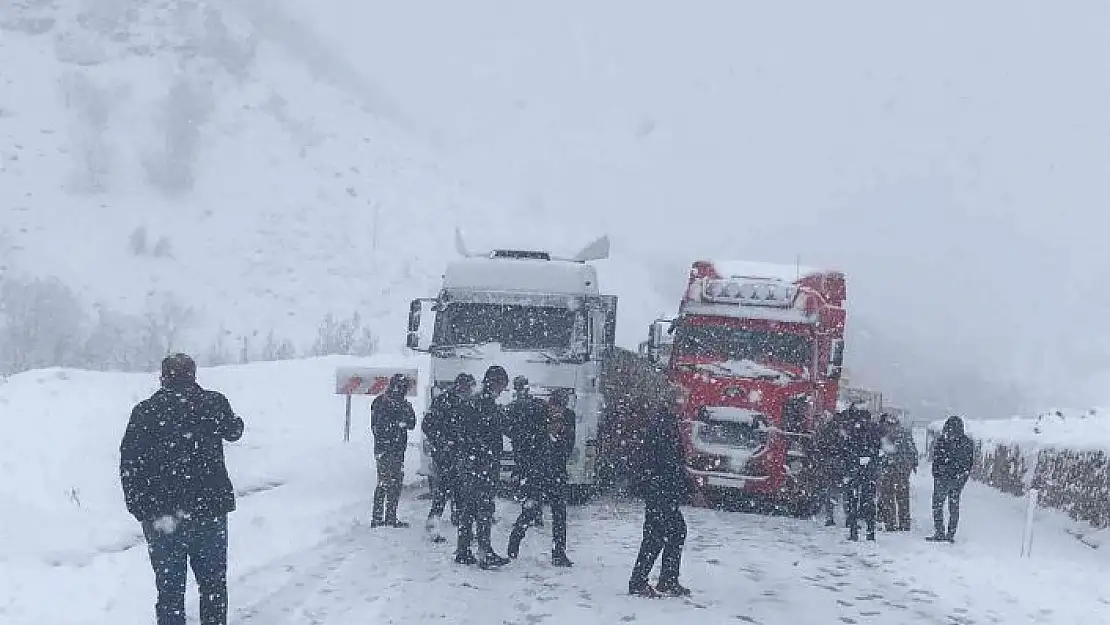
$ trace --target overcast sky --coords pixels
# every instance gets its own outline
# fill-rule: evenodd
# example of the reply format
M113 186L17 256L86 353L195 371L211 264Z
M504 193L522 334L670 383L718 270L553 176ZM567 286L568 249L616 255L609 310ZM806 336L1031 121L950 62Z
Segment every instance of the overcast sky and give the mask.
M571 251L604 233L613 237L613 257L602 270L602 287L622 297L618 341L633 347L651 320L676 308L686 269L694 259L722 257L824 266L847 272L850 311L848 357L857 381L886 390L899 401L930 412L964 411L973 416L996 416L1058 404L1085 407L1110 401L1110 299L1106 236L1110 198L1110 3L1103 1L939 0L914 6L880 1L764 3L656 0L541 3L477 0L454 2L239 0L225 5L220 29L280 45L286 56L261 47L259 66L312 72L323 104L322 81L364 112L431 147L432 160L403 156L363 182L383 197L404 193L420 204L417 233L409 233L430 277L452 251L439 249L454 226ZM427 180L462 180L467 188L449 199L405 187L398 172L436 170ZM308 108L333 138L356 136L362 126L339 106ZM408 153L394 133L368 132L379 159ZM305 169L305 189L320 183ZM405 301L387 303L403 315Z
M343 56L361 59L361 70L421 134L431 137L473 183L495 189L504 211L520 211L524 223L549 224L542 231L584 242L599 231L613 235L617 252L668 271L657 287L677 280L664 295L676 301L684 267L695 257L733 257L823 265L847 271L854 329L870 338L855 354L861 377L890 378L894 364L925 377L921 387L945 387L955 402L984 411L1001 396L1028 406L1107 401L1098 373L1110 367L1105 319L1110 319L1106 233L1110 195L1110 6L1103 2L962 2L944 0L911 7L880 2L818 3L653 2L561 3L538 9L489 1L439 9L435 21L389 2L369 2L355 20L349 2L319 8L312 23L328 30Z

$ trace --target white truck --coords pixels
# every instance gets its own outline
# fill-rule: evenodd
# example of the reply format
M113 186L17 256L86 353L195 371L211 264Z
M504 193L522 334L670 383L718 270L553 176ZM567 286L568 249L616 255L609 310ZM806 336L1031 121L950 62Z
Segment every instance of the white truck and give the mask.
M430 378L428 404L462 372L470 373L480 383L488 366L502 365L511 378L523 374L529 381L532 394L542 398L558 387L571 391L571 407L577 415L576 441L568 463L569 482L576 490L587 491L598 482L598 429L604 408L599 380L603 359L614 342L617 297L600 293L596 268L587 262L609 258L609 239L603 236L570 258L558 258L545 251L498 249L479 254L468 252L460 232L456 231L456 247L462 258L447 265L439 295L411 301L407 342L408 348L430 354ZM508 439L501 467L503 479L512 469L511 447ZM422 448L420 474L430 476L432 467L426 448ZM426 313L434 314L433 324L420 325ZM512 399L510 390L499 399L506 404Z

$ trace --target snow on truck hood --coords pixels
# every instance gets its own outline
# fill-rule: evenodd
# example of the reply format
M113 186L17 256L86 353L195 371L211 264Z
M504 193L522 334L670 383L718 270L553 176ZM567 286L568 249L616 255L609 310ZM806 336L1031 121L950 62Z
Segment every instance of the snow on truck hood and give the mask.
M771 379L780 383L786 383L798 380L799 376L791 372L766 365L750 360L732 360L720 362L708 362L678 363L679 367L689 368L714 377L730 377L752 379Z

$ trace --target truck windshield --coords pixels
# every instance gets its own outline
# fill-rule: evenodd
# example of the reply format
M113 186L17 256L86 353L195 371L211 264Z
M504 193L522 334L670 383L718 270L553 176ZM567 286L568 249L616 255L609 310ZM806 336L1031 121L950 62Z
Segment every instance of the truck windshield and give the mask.
M437 314L433 340L436 345L464 345L469 344L500 343L503 349L518 350L567 350L571 348L575 330L577 312L566 308L458 302L449 304Z
M753 330L724 325L679 324L673 349L677 356L710 357L726 360L749 360L763 363L805 367L811 363L811 344L807 337L794 334L764 330Z

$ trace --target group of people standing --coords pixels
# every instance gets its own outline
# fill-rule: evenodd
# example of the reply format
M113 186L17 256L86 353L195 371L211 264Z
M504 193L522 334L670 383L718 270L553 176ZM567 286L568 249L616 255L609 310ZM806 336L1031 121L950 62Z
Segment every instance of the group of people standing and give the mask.
M545 401L531 396L526 378L515 379L516 399L505 410L495 401L510 385L506 370L494 365L486 371L478 391L475 377L462 372L431 404L421 424L437 473L427 526L441 543L438 524L450 500L458 529L455 562L488 568L501 566L516 558L528 528L539 523L544 505L551 506L553 521L552 565L572 567L567 551L567 462L574 448L576 416L568 406L568 392L556 389ZM227 514L235 509L235 494L224 463L223 443L241 439L245 423L233 411L226 397L197 384L195 360L184 354L172 354L161 363L161 389L134 407L120 446L120 477L127 509L142 525L158 593L155 609L158 625L185 625L185 572L192 567L199 587L201 624L224 625L227 619ZM812 448L822 484L828 524L834 526L833 503L842 494L851 539L859 540L859 522L864 521L868 539L874 540L877 520L893 532L910 530L909 481L919 462L911 433L885 414L874 420L869 412L854 405L815 431ZM642 540L629 582L628 593L640 596L689 595L678 579L687 526L680 509L696 492L685 467L676 420L662 402L643 399L630 409L647 418L637 454L636 482L646 505ZM406 398L408 379L397 374L372 404L371 419L378 483L373 498L372 526L407 527L397 516L408 432L416 428L415 412ZM934 541L953 541L959 518L960 495L970 476L975 450L959 416L951 416L932 448ZM495 488L499 478L504 435L511 438L522 507L509 536L506 559L494 551L491 540ZM658 584L649 585L648 575L662 555ZM945 502L950 513L945 524Z
M894 416L884 413L873 419L871 412L854 403L817 429L813 438L814 465L822 492L821 501L828 526L835 526L834 509L838 500L842 500L850 540L858 541L861 520L865 527L867 540L875 540L876 526L881 522L887 531L907 532L911 530L910 479L919 466L919 453L910 430L899 423ZM962 418L951 415L946 421L941 435L932 450L932 472L934 480L933 509L935 533L926 540L953 542L958 524L960 495L970 476L974 460L974 443L964 432ZM946 525L944 517L944 502L948 502L949 518Z
M552 564L565 568L573 565L566 552L566 515L567 461L574 447L576 416L568 407L569 395L564 389L555 389L545 401L529 395L527 380L519 376L515 382L517 397L505 410L495 401L509 386L508 374L501 366L490 366L476 392L477 380L468 373L460 373L449 387L434 398L422 422L422 432L434 465L433 498L426 525L435 542L445 542L438 529L448 501L452 504L453 518L458 527L455 561L461 564L477 564L482 568L500 567L518 556L520 545L529 527L541 518L543 505L551 506L553 521ZM405 395L405 377L395 376L386 392L374 400L370 411L379 481L375 494L372 525L408 526L396 517L401 475L397 458L403 458L407 430L415 428L415 417ZM494 551L491 536L495 492L499 477L504 435L512 441L523 508L513 527L506 550L508 559Z
M503 566L519 556L520 547L530 527L542 524L544 506L550 507L552 518L552 566L573 567L567 553L567 464L575 445L577 416L568 406L570 397L567 389L555 388L544 400L532 395L527 378L518 375L513 381L515 397L505 408L495 402L510 384L506 370L495 365L486 370L479 388L473 375L461 373L433 399L421 423L425 444L433 463L432 502L425 526L434 543L446 542L440 530L448 502L452 507L452 522L459 527L454 562L488 569ZM676 420L665 412L652 416L637 456L643 459L641 491L646 503L643 540L629 582L629 594L686 596L691 592L679 583L681 555L687 526L679 508L688 499L691 485L684 467ZM396 517L401 472L399 463L407 441L407 432L415 428L414 414L406 398L405 377L395 376L386 392L372 403L371 418L379 480L374 499L372 526L408 527ZM510 438L515 466L512 476L522 508L509 533L505 558L494 551L491 534L495 491L499 478L504 436ZM654 587L648 583L648 574L662 555L660 578Z

